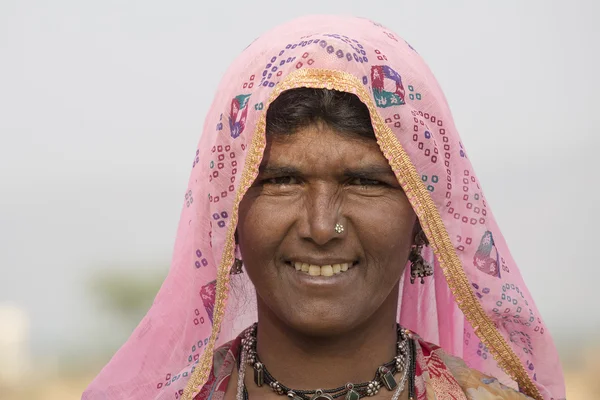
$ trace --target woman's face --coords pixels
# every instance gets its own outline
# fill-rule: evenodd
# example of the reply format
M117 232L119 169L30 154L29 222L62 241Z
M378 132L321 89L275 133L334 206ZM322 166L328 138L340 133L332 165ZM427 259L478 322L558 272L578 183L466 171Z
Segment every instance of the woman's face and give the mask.
M403 191L375 140L341 134L324 125L312 125L290 135L280 135L269 138L258 178L241 201L238 228L239 244L246 270L259 295L259 307L269 307L265 310L296 330L316 335L346 332L371 318L391 295L395 305L398 293L393 291L405 267L414 235L416 217ZM344 231L339 235L334 228L337 223L343 224Z

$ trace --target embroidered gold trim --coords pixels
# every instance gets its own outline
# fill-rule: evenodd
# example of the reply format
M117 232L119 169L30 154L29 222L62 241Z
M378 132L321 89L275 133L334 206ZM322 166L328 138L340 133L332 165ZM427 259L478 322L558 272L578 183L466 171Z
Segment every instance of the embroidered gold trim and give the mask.
M200 360L190 378L180 400L193 400L208 378L211 367L215 343L219 333L226 306L226 302L229 292L230 270L235 258L234 251L235 251L234 238L238 217L239 205L243 196L256 178L266 144L265 132L266 128L266 106L264 111L259 115L256 127L249 147L240 182L234 201L230 219L230 223L227 231L222 259L217 271L217 280L215 304L213 314L213 323L211 335ZM272 93L269 103L277 97Z
M490 351L502 369L516 382L524 393L538 400L543 400L541 393L530 378L520 360L494 325L471 290L471 286L439 213L434 203L410 159L391 129L383 120L364 85L354 75L341 71L318 69L301 69L290 74L275 87L264 110L259 117L246 160L240 186L236 194L222 260L217 273L217 291L212 334L200 361L185 390L182 399L191 400L205 382L212 364L212 354L225 309L229 280L229 270L234 260L234 232L237 224L239 204L243 196L256 177L265 146L266 111L271 102L285 90L301 87L332 89L352 93L358 96L369 110L378 143L384 155L388 160L399 182L404 189L437 258L449 286L460 308L482 342Z

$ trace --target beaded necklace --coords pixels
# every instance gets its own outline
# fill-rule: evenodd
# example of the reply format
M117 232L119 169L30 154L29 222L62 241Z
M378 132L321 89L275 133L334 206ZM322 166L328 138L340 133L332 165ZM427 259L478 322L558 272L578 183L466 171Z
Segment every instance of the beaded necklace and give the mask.
M350 382L343 386L331 389L300 390L292 389L281 383L268 371L265 365L261 362L256 350L257 324L255 323L244 331L243 335L239 365L237 392L236 400L249 400L248 393L244 382L246 366L252 366L254 373L254 381L257 386L261 387L266 384L277 394L284 395L293 400L333 400L345 396L343 400L355 400L376 395L382 387L395 392L391 400L397 400L408 382L409 399L414 399L415 360L415 342L408 336L408 331L403 329L398 325L397 329L398 335L396 356L390 361L377 368L373 380L356 384ZM402 371L402 375L398 383L393 376Z

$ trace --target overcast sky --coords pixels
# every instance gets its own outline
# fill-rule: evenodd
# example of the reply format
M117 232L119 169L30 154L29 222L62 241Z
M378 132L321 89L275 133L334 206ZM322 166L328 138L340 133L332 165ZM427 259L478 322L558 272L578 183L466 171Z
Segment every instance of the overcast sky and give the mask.
M600 333L598 240L599 215L598 164L591 161L599 144L600 36L598 25L599 3L593 0L423 1L378 0L230 1L0 0L0 302L12 302L28 312L32 322L32 339L36 350L50 352L68 345L92 346L106 333L96 306L86 294L85 282L95 269L115 266L140 269L140 274L168 268L192 154L217 84L230 62L258 35L290 18L311 13L342 13L368 17L384 24L412 44L426 60L446 92L458 128L500 226L540 310L555 336L578 329L588 334Z

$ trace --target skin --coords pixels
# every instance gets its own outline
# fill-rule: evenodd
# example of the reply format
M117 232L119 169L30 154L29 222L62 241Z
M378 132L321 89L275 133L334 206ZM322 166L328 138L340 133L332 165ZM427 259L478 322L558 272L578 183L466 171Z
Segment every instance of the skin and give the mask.
M333 388L347 383L371 380L377 367L391 359L395 354L398 287L418 226L415 214L403 191L375 140L335 131L323 124L314 124L291 134L269 137L257 180L244 197L239 209L238 239L246 271L256 288L258 304L258 353L270 372L280 381L292 388ZM314 264L323 265L338 261L352 263L349 270L333 277L312 277L293 268L293 261L307 261ZM247 368L246 384L251 398L282 399L267 388L259 388L252 382L252 369ZM235 398L236 375L231 381L226 398ZM345 230L341 235L334 232L335 223L343 223ZM375 398L390 398L392 394L384 389Z

